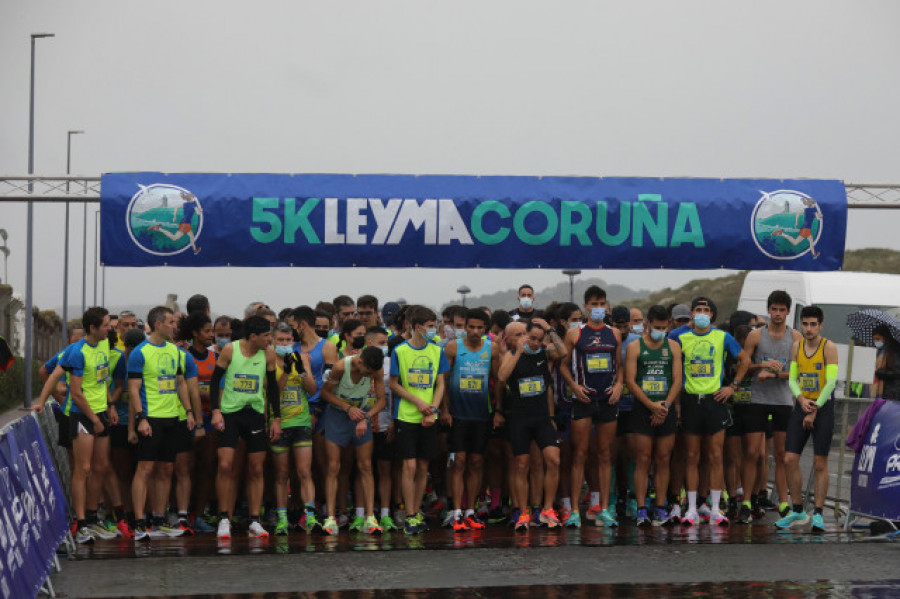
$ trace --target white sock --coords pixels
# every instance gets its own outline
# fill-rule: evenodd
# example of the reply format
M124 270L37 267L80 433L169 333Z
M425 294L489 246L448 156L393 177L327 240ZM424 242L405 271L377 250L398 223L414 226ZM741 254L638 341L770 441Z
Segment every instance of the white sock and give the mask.
M358 517L365 517L365 512L364 507L356 507L355 510L355 516Z
M460 509L454 509L453 512L453 519L456 520L460 519L462 515L462 510Z
M697 500L697 491L687 491L688 503L688 507L689 511L695 511L697 508L696 504Z
M721 490L711 490L710 491L711 507L714 512L719 512L720 506Z
M600 504L600 493L598 492L591 492L590 495L590 504L591 506L595 506Z
M390 508L381 508L381 518L388 517L390 512L389 509Z
M571 502L571 498L567 497L561 499L561 503L563 508L571 510L572 507Z
M467 509L465 513L465 516L466 518L475 516L475 511L472 509Z

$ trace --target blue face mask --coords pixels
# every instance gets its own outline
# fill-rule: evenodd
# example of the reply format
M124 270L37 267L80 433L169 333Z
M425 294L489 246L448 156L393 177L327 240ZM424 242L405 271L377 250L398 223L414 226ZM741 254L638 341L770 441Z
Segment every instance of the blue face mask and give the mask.
M542 348L535 350L531 349L530 345L527 343L524 345L524 349L525 353L532 355L536 354L540 352Z
M664 331L657 330L652 328L650 332L651 339L655 341L659 341L663 340L666 334Z
M227 337L217 337L215 340L216 345L221 349L223 348L231 342L231 339Z
M884 342L880 341L873 342L876 349L882 349L884 346Z
M700 329L705 329L709 327L711 323L710 315L700 313L695 315L693 319L696 326Z
M633 325L632 329L635 334L640 335L644 332L644 325L642 324L635 324L637 325Z
M593 322L598 323L602 321L605 317L606 313L606 309L602 307L596 307L591 309L590 314L590 318Z
M568 328L571 329L580 327L582 323L578 322L571 322L573 323L569 323Z
M276 355L280 357L284 357L292 353L292 345L276 345L275 348Z
M425 339L429 341L431 341L437 334L437 329L435 328L430 328L426 330L425 335Z
M466 335L466 330L464 329L454 329L454 333L456 338L459 339L463 339Z

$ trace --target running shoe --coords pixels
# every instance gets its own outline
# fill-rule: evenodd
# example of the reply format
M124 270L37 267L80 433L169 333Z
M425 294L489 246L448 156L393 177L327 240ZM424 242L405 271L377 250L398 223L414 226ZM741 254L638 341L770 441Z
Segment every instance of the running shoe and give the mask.
M498 524L502 523L508 519L502 507L498 507L488 512L487 522L490 524Z
M773 231L772 230L771 236L779 236L783 235L783 229L777 229Z
M710 520L710 524L714 524L721 527L727 527L731 524L729 520L720 510L716 509L711 512Z
M384 531L375 518L374 515L371 515L365 518L364 525L361 531L371 535L381 534Z
M545 525L549 528L556 528L561 526L560 518L557 512L551 508L542 510L539 515L539 520L541 524Z
M751 515L754 520L758 520L764 518L766 515L766 509L763 505L758 503L757 505L751 507Z
M290 526L288 521L285 517L285 519L281 519L277 522L274 533L277 536L287 536L289 531Z
M527 531L530 523L530 519L527 513L521 513L516 521L515 525L514 530L518 532L521 531Z
M475 515L470 515L465 517L464 521L468 529L473 530L482 530L485 528L485 524Z
M454 510L449 510L442 521L442 528L452 528L456 531L455 525L457 520L454 516Z
M761 491L757 496L757 502L763 509L768 510L775 510L778 506L772 502L769 498L769 494L765 491Z
M781 529L788 529L796 525L804 525L810 522L809 515L805 512L796 512L792 511L774 523L775 527Z
M822 514L814 513L811 519L811 532L818 533L825 532L825 526L824 519Z
M219 520L217 530L217 538L222 538L231 539L231 526L229 518L223 518Z
M696 524L700 521L700 517L696 509L689 509L684 515L681 519L681 524L685 526L692 526Z
M417 521L417 517L414 515L406 518L403 526L405 534L410 536L415 535L419 532L418 527Z
M538 526L541 524L540 518L542 510L538 507L533 507L531 513L531 524Z
M94 544L94 537L87 526L83 526L85 527L78 528L75 537L76 542L80 544Z
M305 512L303 519L301 520L303 528L308 535L314 532L316 528L322 528L322 524L317 518L314 511L310 509L310 511Z
M618 523L612 512L608 509L601 511L597 518L595 522L595 526L604 526L610 528L617 527Z
M253 520L250 524L248 528L248 537L255 538L268 538L269 534L262 526L259 521Z
M579 511L573 510L570 514L568 518L564 521L564 526L572 528L581 528L581 520Z
M139 525L134 528L134 541L141 541L150 540L150 536L146 526Z
M333 516L328 516L324 521L322 525L322 530L325 534L334 536L338 534L339 531L339 527L336 520Z
M709 522L711 517L712 511L705 501L698 507L697 511L700 517L705 521Z
M399 508L395 510L394 515L394 519L399 526L403 526L408 516L408 513L402 505Z
M668 519L670 523L674 524L681 523L682 519L682 514L681 507L680 503L676 502L672 504L670 509L668 513Z
M349 517L345 514L338 514L336 521L339 528L344 528L348 526L349 522Z
M648 515L648 512L646 508L638 508L636 518L636 525L642 528L651 527L652 523Z
M567 521L572 512L572 510L568 508L563 507L558 511L560 519L563 522Z
M116 525L116 527L120 534L123 538L130 539L134 538L134 533L128 523L125 519L120 519Z
M725 515L730 519L737 519L738 515L739 515L741 503L739 503L736 497L731 497L728 501L728 506Z
M196 532L191 528L187 519L180 518L174 528L182 531L183 535L188 536L193 536Z
M379 522L379 526L381 527L384 532L388 532L392 530L399 530L393 519L388 515L384 515L386 516L382 516Z
M362 532L364 527L366 524L366 518L362 516L355 516L352 522L349 527L349 530L354 531Z
M519 509L515 508L510 514L508 522L508 526L515 527L518 521L520 516L522 515Z
M791 511L791 506L786 502L782 502L778 507L777 511L778 511L780 517L785 518Z
M117 536L121 536L119 531L115 522L109 519L104 519L100 521L101 525L106 528L107 531L116 535Z
M652 526L657 527L664 526L671 523L669 516L669 514L664 507L657 507L652 513Z
M151 530L151 537L161 536L175 538L184 535L184 531L176 527L170 526L166 523L159 525L154 525Z
M87 532L96 539L105 540L110 540L114 539L118 536L117 532L110 532L102 523L98 522L97 523L87 526Z
M740 507L736 518L736 522L742 524L752 524L753 515L750 507L742 503Z
M599 515L603 511L600 504L590 506L586 512L586 519L590 521L596 521Z
M148 231L159 231L161 228L162 227L158 224L153 224L155 225L151 225L148 229Z
M477 517L481 520L486 520L490 512L490 502L485 498L480 504L476 512Z
M216 529L208 523L201 517L197 516L194 520L194 530L199 533L213 533Z
M637 503L636 499L632 498L627 501L625 515L627 519L634 519L639 509Z
M421 510L415 514L417 533L425 532L429 530L426 520L425 514Z
M461 517L452 521L452 527L454 532L464 532L468 530L468 526L466 524L464 519Z

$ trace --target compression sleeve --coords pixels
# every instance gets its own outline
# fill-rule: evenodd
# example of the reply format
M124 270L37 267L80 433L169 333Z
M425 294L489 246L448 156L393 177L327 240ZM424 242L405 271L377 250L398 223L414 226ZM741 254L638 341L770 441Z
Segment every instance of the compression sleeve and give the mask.
M226 371L218 365L216 365L212 374L210 385L210 411L215 410L220 408L220 386L221 380Z
M792 361L790 364L789 375L789 387L794 397L799 397L802 393L801 389L798 382L798 376L799 372L798 365L796 361Z
M280 394L275 370L267 370L266 374L267 392L267 397L273 418L280 418Z
M826 364L826 382L816 402L817 406L822 407L831 397L836 385L838 374L838 364Z

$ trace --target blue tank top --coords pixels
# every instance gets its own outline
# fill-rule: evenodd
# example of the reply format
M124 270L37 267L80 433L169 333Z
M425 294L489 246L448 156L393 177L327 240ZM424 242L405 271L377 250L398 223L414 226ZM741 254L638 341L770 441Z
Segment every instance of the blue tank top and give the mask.
M485 421L489 419L492 411L490 398L489 379L491 364L491 346L489 341L483 340L480 350L473 352L468 350L462 340L457 340L457 355L451 372L449 388L450 402L450 412L453 417L463 420L472 420Z
M575 382L580 385L593 389L595 393L587 392L592 401L605 402L609 400L606 390L610 388L615 381L617 365L619 360L618 347L615 335L607 325L598 330L582 324L572 356L571 368Z
M310 363L310 367L316 383L316 392L308 396L308 404L317 404L320 400L320 392L323 384L322 379L324 367L324 358L322 349L326 341L325 339L320 339L314 348L308 352ZM294 351L302 353L302 346L300 342L295 342L293 347Z

